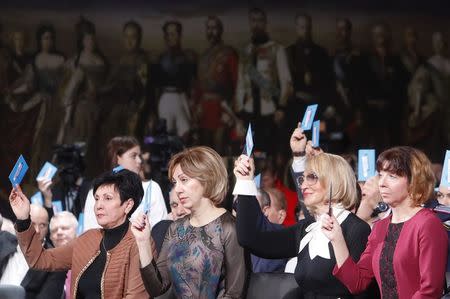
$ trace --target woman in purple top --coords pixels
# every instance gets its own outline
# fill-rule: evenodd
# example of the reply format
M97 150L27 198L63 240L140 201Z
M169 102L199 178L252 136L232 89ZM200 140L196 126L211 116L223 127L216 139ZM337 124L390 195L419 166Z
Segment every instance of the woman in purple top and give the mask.
M392 209L392 215L376 223L369 237L367 246L358 263L354 262L350 256L339 225L334 217L327 217L323 224L323 231L331 241L336 255L336 264L333 274L353 293L362 292L370 283L372 278L375 277L383 298L398 298L402 299L421 298L440 298L443 292L447 254L447 236L439 220L430 210L423 208L422 204L431 197L435 181L430 162L423 152L410 147L396 147L382 152L377 161L377 169L379 177L379 187L382 198Z

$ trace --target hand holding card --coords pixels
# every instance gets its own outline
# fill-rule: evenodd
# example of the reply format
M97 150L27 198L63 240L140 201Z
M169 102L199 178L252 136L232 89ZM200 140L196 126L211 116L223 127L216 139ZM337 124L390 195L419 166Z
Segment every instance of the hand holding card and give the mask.
M20 186L18 184L16 187L12 189L9 197L9 201L12 209L17 219L21 220L25 220L29 218L30 212L30 202L26 196L23 193Z
M9 179L11 183L14 188L19 185L22 181L28 169L28 166L23 156L21 155L20 155L16 163L9 176Z
M245 145L244 154L249 157L251 156L254 144L253 142L253 138L252 133L251 122L248 127L248 128L246 136L246 141Z
M50 163L51 162L46 162L42 168L41 169L36 179L37 181L42 180L50 180L53 178L57 171L57 167Z
M304 131L311 130L312 125L316 111L317 111L318 105L316 104L312 105L309 105L306 110L302 121L301 123L301 127Z
M440 186L442 186L450 188L450 150L447 150L446 153L444 161L444 164L442 172Z
M313 123L312 141L312 145L314 148L318 148L320 146L319 142L320 136L320 120L318 120Z
M375 176L376 172L375 167L375 150L371 149L366 149L364 150L359 150L358 153L358 181L366 181L371 177Z

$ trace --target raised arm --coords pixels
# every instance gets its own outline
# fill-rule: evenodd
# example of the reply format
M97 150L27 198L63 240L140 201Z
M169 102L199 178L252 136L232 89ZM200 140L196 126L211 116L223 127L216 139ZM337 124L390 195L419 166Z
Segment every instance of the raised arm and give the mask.
M266 258L285 258L297 256L298 250L297 244L308 223L304 220L294 226L280 230L267 232L261 231L260 223L262 223L262 217L265 217L262 212L256 198L256 187L253 181L253 175L254 169L253 160L242 154L236 162L234 172L237 179L236 185L233 192L234 195L238 195L237 210L237 219L236 223L238 240L240 245L249 249L254 254ZM278 245L283 243L283 247Z
M145 288L151 297L156 297L164 293L170 287L170 283L167 264L168 247L163 245L168 245L167 239L171 233L167 232L157 263L156 260L157 256L154 242L150 236L150 226L148 218L146 215L141 214L132 220L132 225L131 229L136 240L140 259L141 275Z

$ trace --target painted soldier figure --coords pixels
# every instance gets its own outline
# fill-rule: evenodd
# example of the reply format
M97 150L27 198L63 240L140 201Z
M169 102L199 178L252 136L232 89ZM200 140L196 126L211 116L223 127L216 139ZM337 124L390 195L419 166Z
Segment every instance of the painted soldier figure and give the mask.
M218 17L212 16L206 20L206 36L209 43L209 46L200 57L198 67L198 81L196 91L198 118L201 143L211 146L220 153L224 153L225 124L235 119L232 110L237 79L238 69L238 57L237 53L232 47L225 45L222 39L223 29L223 23Z
M196 55L191 51L183 49L181 44L182 30L182 24L177 21L167 21L162 28L167 49L159 57L155 72L155 84L160 94L159 99L158 108L159 118L165 120L168 133L176 135L187 141L191 127L191 109L189 100L196 75Z
M276 151L274 137L279 136L279 132L277 128L281 123L284 116L284 111L286 107L288 98L291 92L291 77L289 71L286 54L283 46L272 40L270 38L267 32L267 17L265 11L254 7L249 13L249 18L251 30L251 42L240 55L239 67L238 84L236 92L236 102L235 109L240 115L244 121L251 122L254 129L255 137L255 150L263 151L271 154Z
M372 32L373 50L369 53L368 62L368 70L367 74L368 82L366 102L367 109L365 117L366 121L367 139L367 146L373 147L378 150L382 150L388 146L402 143L403 136L401 133L406 126L405 122L407 81L407 74L398 55L393 55L391 47L391 37L390 28L384 24L378 24L373 27Z

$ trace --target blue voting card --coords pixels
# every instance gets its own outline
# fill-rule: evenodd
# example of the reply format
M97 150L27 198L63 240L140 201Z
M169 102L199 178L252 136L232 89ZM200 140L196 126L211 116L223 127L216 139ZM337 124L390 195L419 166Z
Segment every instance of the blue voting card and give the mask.
M116 166L115 169L114 167L112 171L114 172L112 173L117 173L124 169L124 167L120 165Z
M450 150L447 150L446 153L444 161L444 164L442 172L440 185L446 187L450 187Z
M246 136L245 151L245 153L243 153L249 157L251 156L254 144L253 141L252 131L251 127L251 123L249 123L249 124Z
M259 174L255 176L254 179L254 180L256 187L257 188L259 189L261 185L261 174Z
M32 204L36 204L42 206L43 206L43 202L44 202L42 193L40 192L36 192L30 199L30 200Z
M53 210L54 214L58 213L63 211L62 202L59 200L57 200L52 202Z
M151 196L152 190L152 181L150 181L146 191L144 194L142 205L143 205L143 213L147 215L150 209Z
M51 162L46 162L42 168L37 176L36 180L50 180L53 178L57 171L57 167L50 163Z
M301 123L301 127L304 131L311 130L312 125L313 123L314 117L318 107L318 104L313 104L315 105L309 105L306 110Z
M320 138L320 120L318 120L313 123L312 132L312 146L316 148L320 146L319 140Z
M375 150L373 149L362 149L358 151L358 181L365 181L370 178L374 176L375 176L376 172L375 165Z
M28 166L23 156L21 154L17 161L9 176L9 179L13 187L19 186L28 169Z
M79 214L78 221L77 234L78 236L82 234L84 230L84 213L82 212Z

